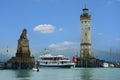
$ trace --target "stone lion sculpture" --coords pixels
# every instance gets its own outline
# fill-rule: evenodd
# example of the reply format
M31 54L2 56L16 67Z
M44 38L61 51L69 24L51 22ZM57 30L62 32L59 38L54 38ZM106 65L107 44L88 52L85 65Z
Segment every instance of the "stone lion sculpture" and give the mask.
M27 35L26 37L27 33L27 29L23 29L22 33L20 37L20 39L27 39Z

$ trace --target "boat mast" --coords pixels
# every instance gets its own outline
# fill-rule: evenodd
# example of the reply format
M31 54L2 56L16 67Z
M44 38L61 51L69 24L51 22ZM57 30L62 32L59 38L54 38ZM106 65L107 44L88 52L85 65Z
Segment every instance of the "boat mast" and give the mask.
M116 54L115 56L116 60L116 64L117 62L118 56L117 58L118 54L118 50L116 48Z
M110 47L110 62L112 62L112 49Z

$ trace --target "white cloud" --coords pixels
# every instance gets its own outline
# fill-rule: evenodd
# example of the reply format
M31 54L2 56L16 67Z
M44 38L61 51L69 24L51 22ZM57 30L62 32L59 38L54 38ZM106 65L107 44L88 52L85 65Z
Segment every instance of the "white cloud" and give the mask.
M59 28L59 31L63 31L63 28Z
M120 38L116 38L116 41L120 41Z
M68 41L64 41L64 42L60 44L67 46L75 44L75 42Z
M114 40L108 40L108 42L112 42Z
M55 28L53 25L49 24L43 24L36 26L34 29L34 31L37 31L41 33L53 33L54 32L54 28Z
M79 48L79 43L75 42L67 41L62 42L57 44L52 43L54 44L49 45L49 47L57 50L65 50L71 48Z
M117 39L109 40L108 39L109 42L120 41L120 38L115 38Z
M99 32L100 33L96 33L100 36L103 35L103 34Z

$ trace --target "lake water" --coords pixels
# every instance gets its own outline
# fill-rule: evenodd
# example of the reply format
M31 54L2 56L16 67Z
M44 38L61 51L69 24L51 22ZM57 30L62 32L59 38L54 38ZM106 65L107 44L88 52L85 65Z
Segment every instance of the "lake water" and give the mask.
M38 72L31 70L0 70L0 80L120 80L120 69L118 68L81 68L65 69L48 69L42 68L42 70L41 68L39 72Z

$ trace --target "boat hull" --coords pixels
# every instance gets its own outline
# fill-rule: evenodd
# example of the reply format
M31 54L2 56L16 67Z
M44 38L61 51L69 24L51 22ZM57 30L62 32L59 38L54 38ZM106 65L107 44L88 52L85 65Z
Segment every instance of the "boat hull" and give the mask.
M46 67L50 67L53 68L51 67L56 68L71 68L75 66L70 64L68 65L41 65L38 67L42 68Z

